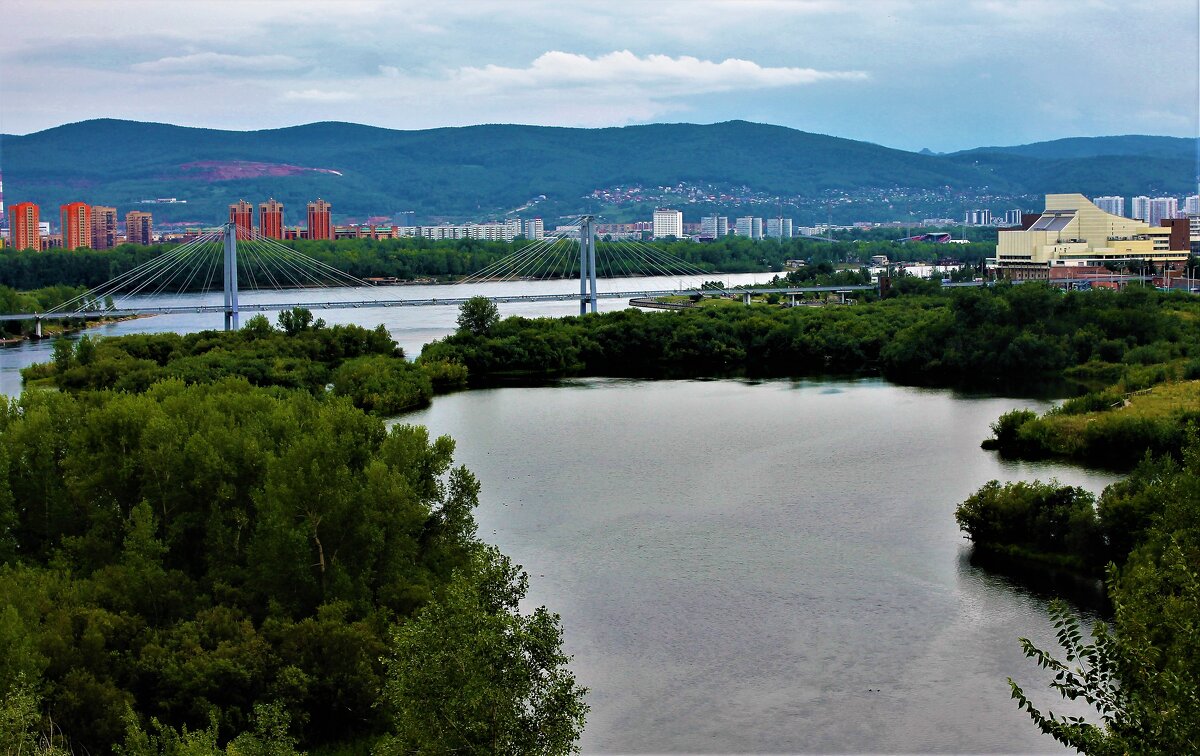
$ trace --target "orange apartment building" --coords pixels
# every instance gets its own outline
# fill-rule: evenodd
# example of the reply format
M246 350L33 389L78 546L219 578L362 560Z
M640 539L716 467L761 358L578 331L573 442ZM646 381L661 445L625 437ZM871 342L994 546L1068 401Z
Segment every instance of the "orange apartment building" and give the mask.
M19 250L24 249L41 250L41 242L39 229L40 217L39 207L33 202L23 202L9 207L10 244L13 248Z
M62 247L67 250L72 250L80 248L92 248L93 215L91 206L82 202L74 202L60 206L60 223L62 243Z
M331 221L331 205L319 198L314 202L307 203L307 230L309 239L318 239L331 240L335 238L334 231Z
M270 197L268 201L259 205L259 231L264 237L275 239L284 239L283 213L284 205Z
M229 222L235 224L237 231L237 239L247 239L252 235L253 223L253 207L250 203L243 199L236 203L229 205Z

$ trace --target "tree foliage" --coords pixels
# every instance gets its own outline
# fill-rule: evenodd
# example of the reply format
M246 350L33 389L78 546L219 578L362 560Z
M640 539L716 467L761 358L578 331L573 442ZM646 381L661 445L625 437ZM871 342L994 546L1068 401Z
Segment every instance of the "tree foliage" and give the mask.
M480 487L468 470L452 467L453 442L412 426L386 427L342 397L273 385L259 387L223 368L210 379L157 377L140 391L105 389L27 392L0 411L0 732L6 744L36 742L41 732L60 732L62 745L77 752L167 753L289 754L295 749L356 743L363 747L394 729L390 708L423 706L421 690L388 682L397 671L385 664L395 627L421 626L430 642L471 624L475 607L445 598L480 589L479 565L499 559L476 540L473 513ZM537 695L542 678L521 683L519 675L553 672L569 680L554 623L545 612L522 618L510 602L491 606L490 621L514 630L517 646L540 656L524 668L470 667L461 672L479 690L516 691L526 684L521 716L556 721L554 711L582 712L582 690L555 688L557 699ZM131 339L119 348L128 363L149 362L209 339L230 345L244 334ZM375 344L372 332L323 329L267 335L268 341L302 339L301 351L346 353L345 344ZM354 360L383 360L379 373L421 371L388 355L370 353L342 364L351 374L363 366ZM411 656L440 664L439 651L410 645ZM442 669L409 664L408 671L432 680ZM110 361L108 340L101 340L92 367ZM568 744L578 733L578 727L552 733ZM523 588L523 578L508 568L502 576ZM439 608L412 618L435 599Z
M1133 483L1158 504L1148 526L1125 561L1109 568L1108 589L1114 607L1113 626L1096 625L1092 643L1086 643L1078 621L1065 603L1052 606L1052 617L1064 655L1060 658L1022 638L1024 652L1041 667L1055 673L1051 688L1066 699L1083 699L1097 711L1099 722L1041 711L1014 680L1009 680L1014 698L1043 732L1087 754L1192 753L1200 744L1200 554L1200 437L1193 431L1181 463L1164 462L1155 476L1143 476Z

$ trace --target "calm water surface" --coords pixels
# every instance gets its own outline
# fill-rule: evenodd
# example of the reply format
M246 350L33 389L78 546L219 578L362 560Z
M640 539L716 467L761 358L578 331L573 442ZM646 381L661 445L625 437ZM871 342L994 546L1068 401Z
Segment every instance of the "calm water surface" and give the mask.
M952 516L956 504L989 479L1052 478L1098 491L1114 477L1064 466L1009 464L978 448L992 420L1014 406L1045 409L1049 404L1026 399L968 398L944 391L901 388L879 380L840 382L635 381L585 380L556 387L487 389L438 398L430 409L401 419L456 438L458 458L482 480L479 532L531 573L530 605L546 604L563 616L566 646L592 708L582 743L585 752L1061 752L1054 742L1037 733L1009 697L1006 676L1039 690L1044 679L1019 651L1018 636L1053 642L1041 599L966 564L964 543ZM1036 698L1059 712L1085 713L1039 692Z

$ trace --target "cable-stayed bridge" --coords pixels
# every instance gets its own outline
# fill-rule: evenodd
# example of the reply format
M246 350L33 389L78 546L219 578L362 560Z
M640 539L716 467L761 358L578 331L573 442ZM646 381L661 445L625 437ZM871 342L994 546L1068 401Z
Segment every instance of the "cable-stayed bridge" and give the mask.
M445 285L446 297L398 297L394 287L376 285L247 228L225 223L219 230L201 235L46 312L0 315L0 320L34 320L40 336L42 320L182 313L224 313L226 330L237 329L241 312L258 312L293 308L336 309L458 305L472 298L454 291L461 284L546 280L579 281L579 292L488 295L493 302L579 301L581 314L597 311L598 299L730 293L705 280L719 275L639 240L597 241L592 216L581 216L576 222L547 237L525 245L454 284ZM681 281L678 289L598 291L597 278L633 278L662 275ZM756 289L755 293L801 294L815 292L848 292L875 288L871 285ZM197 292L211 294L222 293L221 304L162 304L163 296ZM241 292L286 292L286 301L241 302ZM346 290L350 299L328 299L327 290L334 287ZM218 290L216 281L219 268L222 281Z

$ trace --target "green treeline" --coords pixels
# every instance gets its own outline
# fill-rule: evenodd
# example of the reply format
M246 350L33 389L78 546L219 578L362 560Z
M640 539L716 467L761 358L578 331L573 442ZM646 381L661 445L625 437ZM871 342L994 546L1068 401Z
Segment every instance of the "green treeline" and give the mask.
M110 389L140 393L163 379L176 378L190 384L212 382L235 375L256 386L298 389L318 396L327 392L349 398L356 407L379 415L393 415L428 403L436 390L464 385L467 373L463 367L428 361L419 366L409 363L383 326L370 330L354 325L327 326L306 310L299 308L279 313L279 327L274 329L263 315L253 316L238 332L206 331L185 335L173 333L137 334L117 338L93 339L85 335L74 343L64 339L55 342L52 362L24 369L25 381L48 381L61 390L76 391Z
M562 655L558 617L542 609L523 615L517 607L528 583L520 569L476 539L473 513L480 486L465 468L452 468L453 441L410 426L386 426L354 405L385 413L418 394L428 399L430 375L404 361L384 331L345 326L327 328L300 310L283 314L278 331L258 317L240 333L133 336L56 347L55 362L33 370L67 390L30 390L0 410L0 752L70 752L148 754L289 754L301 749L379 754L472 752L557 753L572 750L587 708Z
M903 244L888 240L840 241L828 242L803 238L757 241L731 236L707 244L688 241L658 241L649 243L699 269L731 273L781 271L787 259L802 259L814 262L868 262L873 255L886 255L893 261L936 260L948 257L975 264L994 254L995 242L975 242L967 245ZM281 243L356 277L434 278L448 279L476 272L533 242L518 240L511 243L476 240L430 240L419 238L376 240L363 238L334 241L289 241ZM169 252L175 245L123 245L111 250L51 250L44 252L0 249L0 285L24 291L55 285L95 287ZM623 275L645 267L644 262L631 258L625 248L600 242L601 275ZM189 270L179 269L165 290L178 291L182 286L196 291L203 287L203 275L189 279Z
M1088 491L1055 483L988 483L959 506L955 517L977 550L1099 576L1107 569L1107 592L1114 609L1112 626L1098 625L1092 642L1086 642L1076 617L1063 603L1053 611L1060 646L1067 652L1062 661L1023 639L1026 656L1057 675L1050 688L1064 696L1084 699L1095 706L1100 719L1090 724L1081 719L1044 714L1010 678L1014 697L1042 731L1087 754L1192 753L1200 739L1200 578L1195 570L1200 561L1200 436L1194 423L1189 429L1179 458L1146 456L1130 476L1107 487L1097 501Z
M1166 294L1139 288L1122 291L1064 292L1042 285L1028 284L946 290L921 286L925 294L900 296L850 307L746 307L733 302L675 312L620 311L592 316L551 319L507 318L480 334L464 330L426 346L419 361L447 361L465 365L475 381L502 374L550 375L565 374L656 376L752 375L757 376L795 376L845 372L874 372L902 382L949 386L975 378L994 382L1026 378L1042 381L1061 377L1068 368L1082 366L1117 377L1150 370L1161 379L1176 377L1200 354L1200 303L1182 294ZM1144 365L1147 354L1160 362Z

